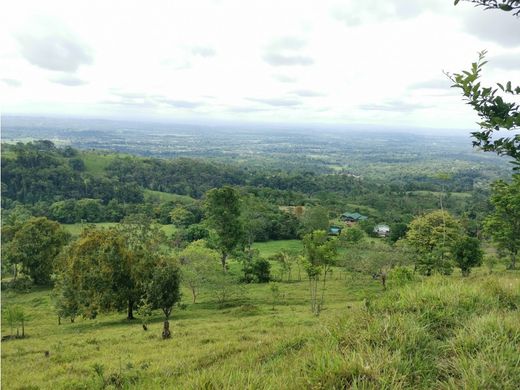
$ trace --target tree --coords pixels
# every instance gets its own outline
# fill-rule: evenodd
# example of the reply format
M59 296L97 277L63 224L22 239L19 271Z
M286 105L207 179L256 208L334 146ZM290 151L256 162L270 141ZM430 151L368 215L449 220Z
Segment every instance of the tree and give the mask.
M57 222L51 221L44 217L33 217L28 220L22 225L18 229L6 246L4 253L4 260L10 263L17 269L20 264L24 272L28 274L36 284L48 284L51 280L54 260L67 242L70 236Z
M314 314L318 316L323 307L326 286L327 274L331 269L334 260L337 254L337 244L336 239L329 239L325 230L318 230L304 236L303 240L303 244L306 262L305 266L307 274L309 278L309 286L311 302L311 309ZM321 297L319 293L319 287L320 277L322 282Z
M362 240L365 236L365 232L358 227L357 226L353 226L347 228L342 231L340 236L340 240L343 241L348 244L356 244Z
M520 175L513 175L512 183L507 183L503 181L497 181L492 186L491 202L495 209L493 213L487 217L484 224L486 232L492 237L493 241L497 244L499 249L507 251L510 255L511 261L509 268L513 270L516 266L516 259L520 246Z
M196 216L189 210L185 207L181 206L176 208L170 213L170 217L173 224L178 227L187 227L195 223L196 223Z
M163 258L154 270L151 282L148 284L147 293L147 299L154 309L160 309L163 311L165 318L162 336L164 338L168 338L172 335L169 329L169 320L173 307L181 299L180 286L180 272L178 266L165 258Z
M239 244L243 242L243 227L240 218L240 197L236 190L230 187L226 186L219 189L212 189L206 193L205 212L208 225L216 232L215 244L221 255L221 261L224 272L226 272L226 261L228 256Z
M219 253L206 247L204 241L200 240L194 242L189 245L182 251L178 255L180 261L182 274L182 281L187 284L192 293L192 300L195 304L200 287L210 282L214 275L221 270L218 269Z
M520 16L520 0L464 0L464 1L472 3L478 6L482 6L486 9L497 9L508 12L512 11L515 16ZM459 0L455 0L454 3L456 5L461 1Z
M509 137L500 136L499 131L504 130L514 131L520 128L520 107L515 98L520 95L520 86L512 86L511 81L496 84L496 87L485 87L481 85L480 80L482 70L487 61L485 61L486 51L480 52L477 62L472 63L471 70L465 70L460 73L451 74L445 73L454 82L453 86L460 89L464 98L473 108L481 119L479 123L481 130L472 133L473 145L487 151L495 152L500 155L506 155L512 157L516 166L515 169L520 169L520 133ZM483 6L487 9L500 9L504 11L513 11L514 15L520 15L520 0L466 0L479 6ZM503 98L509 94L513 100L508 102ZM460 1L455 0L455 5Z
M482 265L483 256L483 252L480 246L480 240L473 237L465 236L462 237L453 244L452 250L455 261L460 268L463 276L467 276L471 273L471 268Z
M302 223L304 227L304 233L310 233L314 231L322 230L327 231L329 227L329 216L328 212L324 207L320 206L314 206L316 207L306 208L304 213L302 217Z
M62 312L76 314L76 304L82 314L88 317L95 317L99 310L127 309L127 319L134 319L133 312L139 302L145 295L146 288L152 277L153 271L163 255L162 245L164 238L157 226L152 224L141 216L136 216L127 219L118 227L106 229L98 229L91 227L84 230L78 239L67 248L62 257L58 271L55 295L58 300L58 313Z
M446 211L437 210L428 214L417 217L410 223L406 238L411 247L415 249L417 256L416 268L420 272L426 275L430 275L434 272L438 272L444 274L451 274L453 267L452 260L450 254L450 247L461 236L461 228L459 223Z

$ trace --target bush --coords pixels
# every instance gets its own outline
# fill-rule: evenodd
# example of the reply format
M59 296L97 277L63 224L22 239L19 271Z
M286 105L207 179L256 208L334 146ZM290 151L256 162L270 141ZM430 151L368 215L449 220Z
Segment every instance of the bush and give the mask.
M4 290L12 290L20 292L27 292L31 290L33 283L31 279L27 276L25 274L14 279L9 280L1 282L1 289Z
M388 277L388 283L390 287L400 287L414 280L415 277L413 272L410 268L406 267L396 267L390 271Z

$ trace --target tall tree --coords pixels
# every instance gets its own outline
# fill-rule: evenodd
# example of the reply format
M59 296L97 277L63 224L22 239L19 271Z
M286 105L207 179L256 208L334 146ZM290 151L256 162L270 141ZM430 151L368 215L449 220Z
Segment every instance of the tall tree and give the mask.
M226 261L229 254L243 242L244 230L240 218L240 198L238 192L231 187L226 186L218 189L212 189L206 193L205 208L205 213L209 227L215 231L216 235L215 244L221 255L221 262L224 271L226 271Z
M44 217L33 217L18 227L12 238L6 245L4 253L4 260L13 265L16 270L20 264L23 271L29 275L36 284L48 284L51 280L54 260L68 240L70 236L57 222L51 221Z
M438 272L444 274L450 274L453 269L453 260L450 251L451 246L461 237L461 227L457 220L446 211L438 210L416 218L410 223L406 236L407 241L417 254L417 258L416 267L418 271L426 275L430 275L434 272Z
M160 309L163 311L165 318L162 335L163 338L170 338L171 334L169 327L169 319L174 306L181 299L180 286L180 272L178 266L164 256L156 266L153 272L152 278L148 285L147 292L147 299L151 304L154 309Z
M516 258L520 248L520 175L514 175L511 183L507 183L503 181L498 181L493 184L493 189L491 201L495 209L493 213L485 220L485 230L493 239L500 249L506 250L510 254L511 260L509 268L514 269L516 265Z
M303 240L303 244L305 256L305 267L309 280L309 284L311 303L311 310L315 315L319 315L324 303L324 296L326 287L327 275L330 271L337 253L337 240L329 238L326 231L322 230L318 230L304 236ZM321 282L321 297L320 295L319 282Z
M192 300L195 304L200 287L210 282L215 274L220 271L219 266L219 253L206 247L204 241L200 240L188 245L184 250L179 253L182 275L182 281L188 286L192 293Z
M327 231L329 227L329 216L328 212L324 207L320 206L313 206L315 207L306 208L304 213L302 217L302 225L303 223L305 233L310 233L314 231L321 230Z

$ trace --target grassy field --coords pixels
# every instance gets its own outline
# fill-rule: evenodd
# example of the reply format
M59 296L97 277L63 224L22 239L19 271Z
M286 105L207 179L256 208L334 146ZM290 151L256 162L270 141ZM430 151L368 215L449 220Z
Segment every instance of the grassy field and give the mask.
M514 389L520 381L520 364L518 352L520 348L520 279L518 273L500 272L488 277L483 270L464 280L459 276L429 278L384 291L378 282L359 274L332 280L325 295L326 308L318 318L309 313L307 281L278 283L283 297L274 303L269 285L245 285L245 295L226 309L219 309L211 291L203 291L197 304L189 304L189 291L184 291L186 310L175 309L171 323L173 338L165 341L160 338L162 317L156 312L148 331L144 332L138 321L127 321L123 312L101 315L95 320L77 319L75 323L58 324L52 311L49 290L38 290L27 293L3 293L3 306L21 305L31 317L26 327L27 338L4 341L2 345L2 387L6 389L80 389L124 388L147 389L173 388L186 389L299 389L368 388L373 389L416 388L487 388ZM3 321L2 336L9 333L9 327Z
M84 162L86 171L94 175L99 176L105 175L105 169L115 158L119 156L123 156L122 154L118 154L112 153L108 154L100 152L84 151L80 153L80 157Z
M302 250L302 244L300 240L280 240L276 241L272 241L255 243L253 245L253 249L257 249L260 253L260 255L267 258L283 250L290 251L294 251L298 252Z
M69 232L73 236L78 236L86 226L90 225L94 225L97 227L108 228L116 225L119 223L111 222L103 222L99 223L84 223L66 224L62 224L65 230ZM173 225L161 225L161 229L167 236L171 236L176 229Z

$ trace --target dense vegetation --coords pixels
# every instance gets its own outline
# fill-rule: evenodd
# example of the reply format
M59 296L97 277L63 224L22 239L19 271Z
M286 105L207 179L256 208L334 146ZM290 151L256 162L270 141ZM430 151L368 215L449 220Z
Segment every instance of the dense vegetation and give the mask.
M165 160L61 148L46 140L2 147L2 288L4 292L4 379L26 367L12 347L42 343L32 354L31 365L50 364L51 371L20 378L12 387L22 387L45 381L56 388L108 388L177 386L218 388L232 386L302 388L386 387L483 386L499 380L503 388L512 388L518 369L512 356L518 342L515 318L519 304L515 263L519 247L517 222L520 211L518 177L487 186L459 173L450 176L441 172L424 182L410 177L401 184L336 172L270 170L263 167L184 158ZM506 333L514 335L493 354L475 355L463 345L470 344L468 326L484 325L474 331L484 334L499 315L505 318ZM129 337L140 346L139 354L116 345L119 365L99 355L117 336ZM350 226L339 216L346 211L363 213L369 218ZM94 347L84 358L91 364L73 368L80 344ZM159 342L172 342L172 348L185 348L175 359L164 362L168 347L151 346ZM379 222L389 223L391 234L385 238L377 237L373 227ZM88 329L83 340L71 341L78 329ZM206 317L221 331L218 341ZM488 368L499 358L501 372ZM251 376L258 365L267 367L259 375ZM490 274L499 270L500 277L484 275L483 263ZM74 371L70 375L58 373L66 366ZM233 375L224 373L220 365L228 365ZM137 324L122 322L123 311L128 321L139 319ZM329 234L330 226L340 227L339 233ZM480 291L474 286L483 282L488 290ZM281 373L292 372L290 384ZM469 189L464 192L451 192L448 188ZM291 368L295 358L305 363ZM37 309L30 309L29 302L38 302ZM480 377L465 370L481 370ZM385 365L375 358L386 355Z

